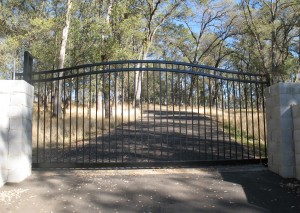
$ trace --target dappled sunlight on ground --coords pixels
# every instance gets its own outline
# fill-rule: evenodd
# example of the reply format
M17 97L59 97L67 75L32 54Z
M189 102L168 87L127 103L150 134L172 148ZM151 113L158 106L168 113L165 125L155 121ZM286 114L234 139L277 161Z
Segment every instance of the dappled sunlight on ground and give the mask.
M20 184L6 185L0 189L0 198L7 197L0 200L1 208L8 212L234 212L276 212L283 211L296 212L300 210L300 198L280 185L282 178L270 172L266 168L259 165L235 166L195 168L139 169L122 168L111 170L72 170L68 169L62 170L35 170L30 178Z

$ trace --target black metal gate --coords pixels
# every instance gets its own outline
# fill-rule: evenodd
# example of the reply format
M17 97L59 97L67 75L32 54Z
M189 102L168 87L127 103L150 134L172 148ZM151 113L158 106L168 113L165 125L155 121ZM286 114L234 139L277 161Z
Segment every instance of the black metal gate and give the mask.
M264 75L241 72L236 72L204 66L180 62L158 61L145 61L122 61L92 64L57 70L35 72L28 74L28 79L35 87L35 97L33 123L33 167L92 167L115 166L139 166L168 165L222 163L258 162L266 160L266 135L263 90L268 84L268 78Z

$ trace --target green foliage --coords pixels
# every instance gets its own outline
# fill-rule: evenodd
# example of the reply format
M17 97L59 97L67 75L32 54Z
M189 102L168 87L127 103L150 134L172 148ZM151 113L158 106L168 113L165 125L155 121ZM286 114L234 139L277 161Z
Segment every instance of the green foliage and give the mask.
M288 80L299 71L299 24L300 6L296 0L279 0L273 1L243 0L238 2L229 0L225 1L217 1L209 0L205 1L185 0L150 1L142 0L106 0L102 1L92 0L87 1L73 0L71 19L67 48L65 66L72 66L103 61L148 58L184 61L232 69L243 70L256 73L261 72L272 72L274 81ZM57 67L62 32L66 10L66 1L59 0L55 1L26 1L10 0L0 2L0 66L1 78L10 78L14 65L19 73L23 70L22 65L23 52L28 49L36 59L36 70L45 70Z

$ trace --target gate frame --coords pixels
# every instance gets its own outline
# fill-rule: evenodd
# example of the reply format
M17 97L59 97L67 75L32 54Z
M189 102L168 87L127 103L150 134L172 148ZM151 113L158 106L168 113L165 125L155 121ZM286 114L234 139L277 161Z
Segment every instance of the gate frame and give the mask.
M260 163L267 164L267 157L263 158L260 155L260 158L250 159L234 160L236 159L224 160L208 160L186 161L175 161L153 162L113 162L105 163L101 162L93 163L75 163L71 162L63 163L32 163L33 168L93 168L122 167L170 167L168 166L175 167L198 166L223 165L250 164L255 164ZM195 67L199 67L202 69L214 70L216 72L232 73L236 73L236 72L207 66L190 64L183 62L162 61L148 60L141 60L121 61L98 63L94 64L82 65L74 67L57 70L44 71L37 73L33 73L33 57L27 50L24 54L24 72L17 75L24 77L22 78L32 85L34 81L33 75L38 74L38 75L45 74L48 72L52 73L55 72L61 72L66 71L72 69L78 69L87 67L105 65L109 65L123 63L161 63L170 64L191 66ZM270 84L270 78L269 74L262 74L242 73L238 73L245 76L247 75L264 77L266 80L259 83L269 86ZM201 76L210 77L214 77L216 76L206 73L202 73ZM61 77L56 77L55 80L62 80L67 78L63 76ZM189 74L193 74L192 71L186 71L185 73ZM140 71L145 70L142 68L137 69ZM159 70L156 67L155 70ZM146 68L148 70L150 69Z

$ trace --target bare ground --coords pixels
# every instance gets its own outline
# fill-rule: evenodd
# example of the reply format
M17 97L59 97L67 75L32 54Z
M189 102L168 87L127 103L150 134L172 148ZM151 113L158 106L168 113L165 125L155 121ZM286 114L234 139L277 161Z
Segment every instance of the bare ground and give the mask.
M300 212L300 196L299 192L300 182L295 180L283 179L260 165L248 165L246 166L226 166L199 168L175 169L128 169L102 170L73 170L67 169L61 170L34 170L32 175L26 180L19 184L8 184L0 188L0 212L23 213L50 212L164 212L180 213L185 212L266 212Z

